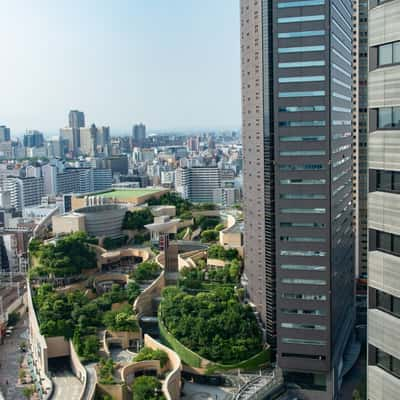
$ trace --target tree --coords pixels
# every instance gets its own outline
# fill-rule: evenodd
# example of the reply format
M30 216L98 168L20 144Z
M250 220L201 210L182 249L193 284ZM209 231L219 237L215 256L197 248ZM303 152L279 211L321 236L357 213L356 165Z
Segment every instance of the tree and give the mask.
M28 399L30 399L35 392L34 386L32 385L30 386L24 387L23 390L23 395Z
M145 208L145 209L137 211L128 211L125 215L123 223L123 229L136 230L143 230L145 225L149 224L153 222L153 216L149 208Z
M160 268L158 264L156 262L152 261L146 261L137 265L135 269L132 273L131 276L135 281L140 282L146 281L153 280L159 276L160 272Z
M132 386L133 400L160 400L164 399L161 390L161 382L157 378L150 376L141 376L134 379Z
M110 358L111 359L106 359L102 358L99 363L99 382L102 384L108 385L116 383L115 380L114 375L115 365L114 361Z
M134 362L138 362L146 360L159 360L161 368L163 368L167 363L169 359L167 354L165 351L161 350L154 350L148 347L143 347L139 353L134 357Z

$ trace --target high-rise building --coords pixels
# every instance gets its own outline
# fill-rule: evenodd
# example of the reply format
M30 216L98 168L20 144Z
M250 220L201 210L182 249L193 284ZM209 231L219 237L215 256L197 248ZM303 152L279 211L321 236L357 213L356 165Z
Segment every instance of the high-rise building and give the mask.
M96 152L99 154L104 154L108 155L108 151L110 143L110 128L108 127L102 126L104 127L99 127L97 128L96 137Z
M25 207L30 206L37 205L41 203L41 199L43 195L43 177L28 177L22 178L18 177L14 177L8 176L3 183L4 190L10 192L10 200L11 206L15 208L18 211L22 211Z
M67 144L67 152L71 153L76 154L80 145L80 129L76 128L66 127L60 129L60 141L65 141Z
M86 155L90 155L93 156L96 154L97 140L97 132L98 130L95 124L93 124L89 127L80 128L80 148L82 153Z
M367 228L367 196L368 190L367 145L368 135L367 131L368 119L367 106L368 100L367 89L368 67L368 0L353 0L353 7L353 91L353 206L354 210L353 215L353 228L355 236L355 260L356 276L365 277L367 272L368 235Z
M348 0L315 0L293 1L241 0L242 127L244 166L245 252L245 275L249 299L258 312L265 329L266 339L270 343L286 381L300 399L337 399L344 371L344 353L353 329L354 319L354 269L352 223L352 3Z
M140 123L133 126L132 131L133 141L135 146L137 146L141 147L144 143L146 139L146 127L144 124Z
M44 144L44 138L42 133L38 131L34 130L28 130L24 136L23 140L24 146L29 148L32 147L42 147Z
M78 129L84 127L85 127L85 117L84 112L83 112L76 110L71 110L69 113L69 127Z
M0 125L0 142L10 141L11 139L10 130L11 129L4 125Z
M367 399L372 400L384 399L391 400L398 399L400 391L400 239L400 140L400 0L386 1L371 0L369 3L368 28L369 60L368 89L368 157L369 179L368 208L368 238L369 242L368 263L368 336Z

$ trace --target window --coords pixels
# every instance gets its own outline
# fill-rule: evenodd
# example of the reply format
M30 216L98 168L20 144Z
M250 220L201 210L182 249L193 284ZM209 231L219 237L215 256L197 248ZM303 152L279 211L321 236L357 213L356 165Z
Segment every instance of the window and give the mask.
M281 327L287 329L295 329L314 330L326 330L326 326L325 325L313 324L309 324L291 323L287 323L283 322L282 324L281 322Z
M279 255L286 256L293 256L312 257L322 257L326 256L326 252L325 251L301 250L281 250Z
M310 294L286 293L282 293L282 297L283 299L296 300L301 300L320 301L326 301L327 299L326 295L314 294Z
M281 54L293 53L312 52L324 51L326 46L322 45L317 45L315 46L310 46L292 47L282 48L278 48L278 53Z
M280 97L278 98L283 98L302 97L316 97L325 96L325 91L321 90L322 91L309 91L289 92L279 92L278 96Z
M309 193L311 194L293 193L283 193L285 194L280 194L280 198L282 199L293 200L299 200L318 199L326 199L326 195L322 194L315 194Z
M383 108L379 108L378 111L378 129L389 129L393 128L400 129L400 107L387 107Z
M398 256L400 255L400 237L399 235L391 234L386 232L378 231L373 231L376 235L376 250L391 254Z
M321 120L320 121L316 120L318 121L279 121L279 126L282 127L321 127L325 126L325 121Z
M301 358L308 359L321 360L325 360L326 358L326 356L322 355L302 354L294 353L287 353L285 352L281 354L281 357L286 357Z
M324 208L309 208L311 209L305 208L283 208L279 210L282 213L286 213L305 214L324 214L326 213L326 209Z
M378 66L382 66L400 63L400 41L390 43L379 46L378 47Z
M313 31L309 31L289 32L282 32L278 33L278 38L296 38L307 37L324 36L325 34L325 30L315 30Z
M376 178L376 190L379 191L387 192L400 193L400 172L395 171L375 170Z
M291 83L310 82L314 82L325 81L325 76L321 75L316 75L318 76L313 76L293 77L282 77L278 78L279 83Z
M306 150L302 151L280 151L280 155L283 156L322 156L326 154L327 153L323 150L311 150L307 151Z
M306 61L288 62L284 62L278 63L278 68L297 68L312 67L325 66L325 61L321 60L319 61Z
M325 0L301 0L303 1L283 2L279 2L278 4L278 8L282 8L299 7L314 6L319 5L323 5L325 4Z
M321 136L323 135L319 136L280 136L280 141L283 142L304 142L308 141L310 142L319 141L323 141L325 140L325 136ZM297 126L295 125L290 125L293 126ZM282 122L278 123L281 124L281 123ZM323 122L325 121L320 121Z
M335 106L333 106L332 109L333 111L340 112L345 112L350 113L352 111L351 108L347 108Z
M281 282L285 284L294 284L309 285L313 285L322 286L327 284L328 283L324 280L312 279L292 278L282 278Z
M334 97L344 100L351 101L351 97L347 96L344 95L336 92L333 92L333 97Z
M281 267L281 269L287 270L291 270L310 271L325 271L326 269L326 267L325 266L315 265L298 265L286 264L282 264Z
M326 179L308 179L295 178L291 179L282 179L280 180L280 184L324 184L326 183Z
M376 350L376 354L377 366L385 370L391 374L397 377L400 377L400 360L393 356L387 353L382 350L377 348Z
M281 112L297 112L312 111L310 112L319 111L325 111L326 107L322 105L317 105L313 106L292 106L280 107L279 110Z
M282 342L288 344L294 344L309 345L320 346L324 346L326 345L326 341L324 340L317 340L307 339L287 338L282 338Z
M288 17L284 17L278 18L278 24L287 23L306 22L317 21L321 21L325 20L325 15L312 15L308 16L304 16Z

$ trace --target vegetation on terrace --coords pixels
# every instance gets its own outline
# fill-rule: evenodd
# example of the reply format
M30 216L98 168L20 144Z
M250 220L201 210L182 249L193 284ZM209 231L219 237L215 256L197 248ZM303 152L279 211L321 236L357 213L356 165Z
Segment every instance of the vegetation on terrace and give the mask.
M148 347L143 347L138 354L134 357L133 361L138 362L148 360L158 360L160 361L160 365L162 368L167 364L168 360L168 356L166 352L162 350L154 350Z
M130 277L134 279L137 282L143 282L153 280L158 277L161 271L160 267L159 266L156 262L152 261L144 261L136 266L134 270L130 275Z
M255 317L250 307L241 303L238 296L232 287L216 287L207 292L202 292L192 295L179 288L170 287L164 290L159 314L162 322L174 338L191 350L203 357L211 361L222 364L233 364L246 360L262 351L262 336Z
M123 223L123 229L136 230L144 230L144 225L149 224L153 222L153 216L149 208L146 208L142 210L132 211L128 211L125 215Z
M209 258L214 258L223 260L228 261L238 260L239 258L239 254L237 249L230 248L226 250L223 246L215 244L210 246L207 254Z
M114 284L111 290L93 300L89 299L82 290L65 293L58 292L49 284L43 284L33 291L33 300L38 318L41 334L48 337L55 336L64 336L67 340L72 338L76 350L81 358L85 361L97 360L97 354L99 347L97 335L98 330L108 326L117 330L124 328L128 330L137 330L137 325L132 306L128 306L117 312L111 312L112 304L127 301L132 304L141 291L135 282L130 282L125 290Z
M45 244L35 239L32 240L29 246L30 253L35 257L36 264L31 270L30 274L31 278L38 277L66 277L80 274L84 269L91 269L96 267L96 255L93 249L88 245L94 241L85 232L75 232L59 239L53 243Z
M151 376L147 376L143 375L134 379L132 386L133 400L165 400L164 396L161 389L161 382L156 378Z
M116 383L115 376L114 378L115 365L114 361L110 358L111 359L107 359L101 358L99 364L98 363L99 379L99 383L102 384L107 385L111 385Z

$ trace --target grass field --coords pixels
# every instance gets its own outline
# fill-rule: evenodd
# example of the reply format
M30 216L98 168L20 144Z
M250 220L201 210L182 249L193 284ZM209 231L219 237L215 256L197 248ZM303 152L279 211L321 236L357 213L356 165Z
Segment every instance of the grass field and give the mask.
M102 193L101 196L105 198L109 198L126 199L134 197L138 197L150 194L156 193L160 191L160 189L143 189L138 189L115 190L108 192Z

